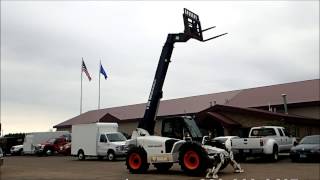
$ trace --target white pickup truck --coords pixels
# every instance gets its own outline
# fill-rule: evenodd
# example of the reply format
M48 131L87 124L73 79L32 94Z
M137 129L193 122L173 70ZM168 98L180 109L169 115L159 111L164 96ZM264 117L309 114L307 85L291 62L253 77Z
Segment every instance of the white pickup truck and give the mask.
M290 137L283 127L275 126L264 126L260 127L252 127L249 133L249 138L233 138L231 144L232 150L235 156L239 157L243 160L250 156L264 156L266 155L270 157L270 160L277 161L278 159L278 154L281 152L289 152L291 148L297 143L296 138Z

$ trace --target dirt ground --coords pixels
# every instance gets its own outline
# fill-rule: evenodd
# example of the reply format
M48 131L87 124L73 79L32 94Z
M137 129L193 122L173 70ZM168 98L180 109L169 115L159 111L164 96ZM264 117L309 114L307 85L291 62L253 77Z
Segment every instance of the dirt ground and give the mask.
M73 157L65 157L61 156L55 157L17 156L7 156L5 159L4 166L1 167L0 180L14 180L18 179L33 180L38 179L51 180L55 180L59 179L63 180L76 179L82 180L87 179L94 179L127 180L145 180L149 179L154 180L183 180L199 180L203 177L190 177L183 174L178 165L174 165L170 171L160 174L151 165L147 174L129 174L125 166L125 161L121 160L110 162L106 160L102 161L91 159L84 161L79 161ZM293 163L286 157L282 157L277 163L267 163L260 159L250 160L241 164L245 171L244 173L239 174L233 173L232 167L228 167L218 174L221 180L320 180L320 164L314 163Z

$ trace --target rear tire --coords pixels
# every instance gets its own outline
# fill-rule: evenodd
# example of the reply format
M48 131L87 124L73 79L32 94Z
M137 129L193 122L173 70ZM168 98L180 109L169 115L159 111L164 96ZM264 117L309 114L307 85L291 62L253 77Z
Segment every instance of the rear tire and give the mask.
M80 161L86 160L85 159L85 155L83 151L84 150L79 150L77 156Z
M128 152L127 156L126 157L126 164L127 168L131 173L136 174L144 173L148 170L149 166L149 165L147 162L147 154L143 148L139 147L132 147Z
M205 174L210 164L210 161L207 153L198 143L192 142L185 142L187 143L183 144L180 150L179 157L179 163L180 165L182 170L187 174L193 176L200 176Z
M173 165L173 163L156 163L152 165L157 169L158 172L165 172L169 170Z
M273 148L273 153L271 155L271 161L274 162L278 161L279 157L279 154L277 145L274 145Z

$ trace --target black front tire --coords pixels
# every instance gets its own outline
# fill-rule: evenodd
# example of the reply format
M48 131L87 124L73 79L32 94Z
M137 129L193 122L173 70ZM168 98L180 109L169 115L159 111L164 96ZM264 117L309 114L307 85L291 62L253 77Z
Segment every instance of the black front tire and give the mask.
M40 156L48 156L48 152L47 154L48 148L44 148L42 152L38 154L40 154Z
M51 156L55 153L54 152L53 150L49 148L50 149L46 149L44 152L45 156Z
M130 148L126 157L126 166L130 173L137 174L145 173L148 170L149 166L148 162L147 161L147 154L143 148L141 147L134 147Z
M158 172L165 172L169 170L173 165L173 163L156 163L152 165L157 169Z
M113 151L109 151L107 155L107 159L110 161L114 161L115 159L115 153Z
M193 142L185 142L187 143L183 144L180 150L179 157L179 163L181 167L182 170L187 174L193 176L201 176L205 174L210 165L211 164L207 153L202 147L199 143Z
M20 156L23 156L24 154L23 148L20 153Z

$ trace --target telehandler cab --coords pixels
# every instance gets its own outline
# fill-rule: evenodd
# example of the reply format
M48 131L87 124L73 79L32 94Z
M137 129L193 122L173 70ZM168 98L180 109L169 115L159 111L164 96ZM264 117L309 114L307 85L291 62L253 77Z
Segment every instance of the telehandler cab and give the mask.
M183 18L185 28L183 33L172 34L168 34L166 42L162 50L158 65L145 111L144 117L139 122L138 127L132 134L131 139L127 141L128 152L126 158L126 165L128 170L132 173L145 173L152 163L158 171L166 171L170 169L174 163L179 163L182 169L186 174L194 176L206 175L206 178L218 178L217 174L219 170L225 167L230 163L234 168L236 172L243 172L239 164L233 159L233 155L231 150L214 147L207 143L211 141L206 137L202 137L199 129L194 120L190 117L185 116L179 117L174 117L163 120L162 129L162 136L154 136L155 120L160 100L162 97L162 89L175 42L185 42L192 38L204 42L225 35L226 33L204 40L202 34L205 31L214 28L213 27L203 30L201 28L199 16L184 8Z

